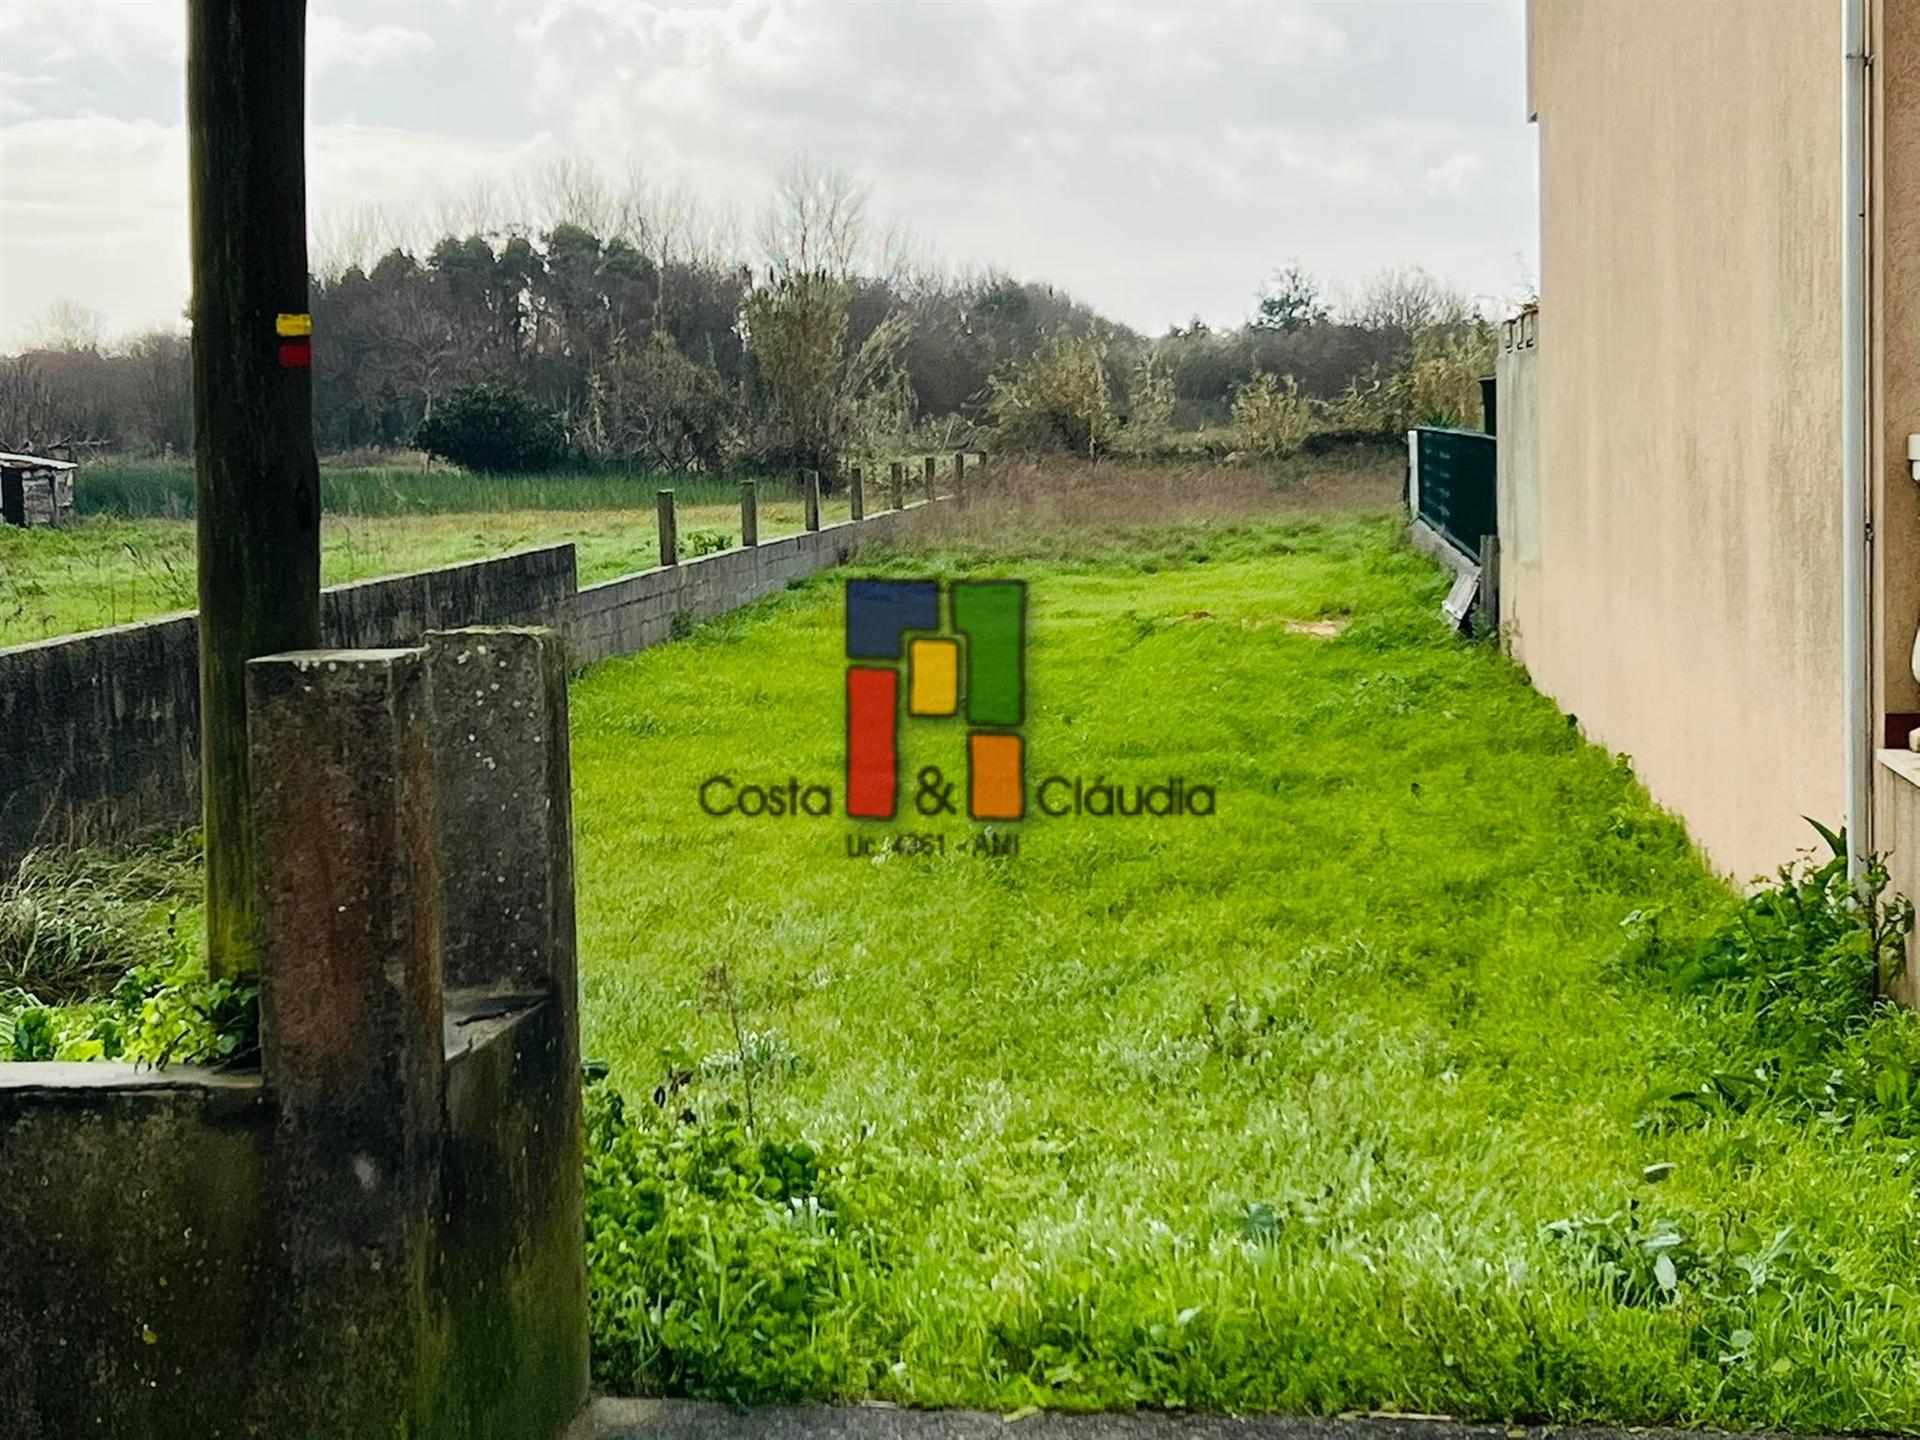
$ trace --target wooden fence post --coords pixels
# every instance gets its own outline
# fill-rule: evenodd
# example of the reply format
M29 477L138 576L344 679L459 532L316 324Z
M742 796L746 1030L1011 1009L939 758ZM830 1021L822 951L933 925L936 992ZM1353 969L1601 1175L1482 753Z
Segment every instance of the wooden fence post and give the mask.
M752 479L745 479L741 485L741 543L743 548L755 547L758 543L757 508L757 482Z
M938 498L937 483L937 466L935 457L929 456L924 459L924 477L927 501L932 502Z
M853 521L859 522L865 519L864 478L862 468L856 466L850 470L849 487L850 516Z
M890 463L890 492L891 508L897 511L905 508L904 469L902 462L895 461Z
M657 492L657 507L660 566L665 567L677 565L679 558L674 490L662 489Z
M957 505L964 508L967 502L966 479L966 457L964 451L955 451L953 458L954 494Z
M821 495L820 476L818 471L810 469L804 472L804 528L810 532L819 531L821 522Z

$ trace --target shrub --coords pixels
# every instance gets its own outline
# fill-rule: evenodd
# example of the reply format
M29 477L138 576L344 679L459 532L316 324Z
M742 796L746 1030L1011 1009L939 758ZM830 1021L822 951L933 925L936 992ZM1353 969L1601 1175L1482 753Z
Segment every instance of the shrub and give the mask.
M1327 407L1326 422L1330 429L1362 436L1396 436L1417 425L1470 428L1483 424L1480 381L1495 363L1492 328L1479 320L1463 325L1427 328L1415 332L1403 358L1386 369L1376 362L1353 376L1340 396Z
M769 430L758 457L766 466L820 469L824 477L836 473L844 457L873 455L880 437L904 430L912 409L912 393L901 361L911 325L903 311L888 312L851 351L848 344L853 286L848 280L822 272L796 270L774 276L747 296L742 315L747 343L771 394Z
M1405 375L1412 424L1475 429L1484 423L1480 380L1493 369L1495 350L1493 331L1483 320L1459 327L1427 329L1416 334Z
M590 394L585 430L585 446L595 458L623 461L654 471L714 470L740 442L741 414L737 395L712 366L690 360L664 331L658 331L637 351L625 352L589 379Z
M988 409L993 429L992 449L1003 453L1040 453L1063 450L1095 458L1109 450L1116 427L1103 343L1094 336L1057 333L1022 364L1003 368L991 377Z
M1176 397L1172 376L1167 366L1149 352L1128 377L1126 426L1120 437L1122 447L1130 454L1144 457L1164 454L1172 442L1172 428Z
M1232 421L1238 449L1267 460L1282 458L1296 452L1305 441L1314 423L1310 402L1300 394L1296 381L1290 376L1282 380L1263 372L1238 389L1232 405Z
M1414 423L1405 372L1397 369L1384 372L1377 361L1352 377L1343 391L1327 408L1325 419L1329 429L1360 436L1383 437L1402 435Z
M533 471L553 466L565 456L565 442L559 423L521 390L508 385L483 383L464 386L450 394L419 427L414 443L429 453L475 471L509 473Z
M682 551L689 558L696 558L730 549L733 543L732 537L723 531L695 530L687 533L682 539Z

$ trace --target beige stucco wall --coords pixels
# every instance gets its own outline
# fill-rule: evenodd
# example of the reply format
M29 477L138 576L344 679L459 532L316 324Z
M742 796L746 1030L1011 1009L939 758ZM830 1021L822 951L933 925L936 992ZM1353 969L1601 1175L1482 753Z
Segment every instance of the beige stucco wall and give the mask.
M1741 879L1771 867L1814 839L1802 814L1838 824L1844 804L1840 533L1840 7L1836 0L1686 0L1535 0L1530 51L1541 165L1540 550L1538 613L1524 620L1524 659L1534 679L1597 740L1628 755L1656 798L1681 814L1715 865Z
M1875 254L1874 370L1877 395L1874 417L1875 617L1873 633L1877 714L1920 712L1920 684L1912 676L1911 653L1920 615L1920 486L1909 477L1905 437L1920 430L1920 0L1886 0L1876 9L1871 238ZM1894 889L1909 896L1920 896L1920 763L1875 764L1871 844L1886 856ZM1920 997L1920 978L1910 957L1905 999Z
M1877 613L1885 619L1875 630L1880 707L1883 711L1920 712L1920 684L1912 675L1911 654L1916 626L1920 624L1920 486L1910 478L1906 456L1907 435L1920 432L1920 0L1884 0L1875 46L1875 86L1872 240L1876 256L1876 313L1874 367L1880 401L1875 417L1877 494L1875 500Z

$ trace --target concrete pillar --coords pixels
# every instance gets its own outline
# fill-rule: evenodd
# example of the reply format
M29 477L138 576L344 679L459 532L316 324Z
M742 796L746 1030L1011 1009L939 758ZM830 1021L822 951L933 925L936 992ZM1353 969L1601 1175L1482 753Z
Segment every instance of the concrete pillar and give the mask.
M588 1374L587 1284L584 1248L583 1150L566 652L563 638L549 629L474 628L425 636L429 720L441 856L442 944L450 1034L477 1035L508 1015L515 1029L485 1055L449 1061L447 1116L454 1138L444 1167L450 1250L480 1251L488 1263L456 1269L448 1293L456 1340L471 1332L511 1346L512 1365L505 1369L486 1344L457 1351L443 1383L493 1420L489 1434L547 1434L585 1400Z
M741 483L741 541L743 548L755 547L758 543L757 505L757 483L750 478Z
M905 508L904 467L901 461L895 461L890 464L889 480L891 508L896 511Z
M850 518L857 523L865 518L865 502L863 470L859 467L852 467L849 477Z
M804 474L804 504L805 514L804 527L808 532L819 531L821 522L821 509L820 476L817 470L809 469Z
M425 640L441 861L443 971L447 990L525 997L551 995L570 1012L576 1008L572 824L565 646L559 634L545 629L474 628L428 634Z
M930 502L937 499L937 469L935 456L927 456L924 460L924 478L926 493L926 499Z
M418 650L298 651L247 663L249 765L257 854L263 1064L276 1108L274 1156L278 1248L286 1299L282 1311L261 1321L310 1338L305 1369L327 1393L287 1396L324 1433L384 1433L409 1405L425 1322L443 1146L444 1056L437 831L424 667Z
M657 492L657 518L660 564L663 568L678 565L677 519L674 494L672 489L662 489Z

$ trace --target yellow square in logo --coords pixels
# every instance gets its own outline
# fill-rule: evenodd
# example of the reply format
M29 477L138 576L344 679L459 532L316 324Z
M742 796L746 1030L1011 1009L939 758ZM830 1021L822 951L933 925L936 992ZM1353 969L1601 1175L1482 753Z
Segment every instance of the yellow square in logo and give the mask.
M958 642L947 639L914 639L909 642L909 714L916 716L952 716L958 711Z

